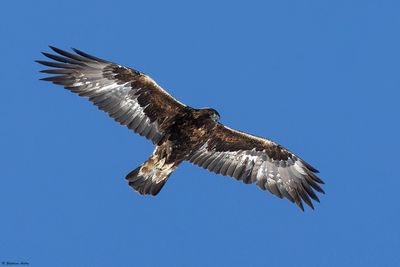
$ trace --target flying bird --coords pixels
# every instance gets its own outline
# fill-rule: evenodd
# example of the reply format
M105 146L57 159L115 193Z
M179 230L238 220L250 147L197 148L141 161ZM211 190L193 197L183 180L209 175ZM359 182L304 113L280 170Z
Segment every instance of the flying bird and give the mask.
M95 57L76 49L73 53L49 46L56 54L43 53L50 61L35 61L50 68L40 72L55 75L41 79L63 86L70 91L88 99L101 110L105 111L114 120L151 141L155 146L155 150L148 160L128 174L126 178L130 186L142 195L157 195L164 185L173 171L185 160L215 173L233 177L247 184L256 183L259 188L266 190L280 198L286 198L304 210L303 201L314 209L311 199L320 202L315 192L325 193L319 185L324 182L316 176L317 170L282 146L268 139L254 136L228 127L219 123L220 115L215 109L209 108L196 109L179 102L148 76L137 70Z

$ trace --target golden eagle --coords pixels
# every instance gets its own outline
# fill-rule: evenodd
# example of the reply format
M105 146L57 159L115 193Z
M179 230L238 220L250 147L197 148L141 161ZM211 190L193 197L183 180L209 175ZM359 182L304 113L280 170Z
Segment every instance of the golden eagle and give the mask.
M73 48L75 53L67 52L54 47L49 47L58 54L42 53L54 61L36 61L51 68L40 72L57 75L41 79L63 86L74 93L87 98L116 121L152 141L156 148L150 158L126 176L129 185L141 194L157 195L173 171L185 160L215 173L233 177L247 184L255 183L263 190L267 190L280 198L284 197L295 203L304 211L302 200L313 209L311 198L319 202L314 190L324 193L318 183L323 184L322 180L315 175L318 171L282 146L270 140L247 134L227 127L218 122L220 117L217 111L211 108L198 109L190 107L176 100L148 76L136 70L95 57Z

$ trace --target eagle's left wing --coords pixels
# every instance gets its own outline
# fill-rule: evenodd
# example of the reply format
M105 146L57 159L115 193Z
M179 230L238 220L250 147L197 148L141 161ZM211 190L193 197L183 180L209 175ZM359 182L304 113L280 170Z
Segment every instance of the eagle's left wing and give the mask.
M246 183L251 183L255 182L261 189L269 191L280 198L284 197L295 203L304 211L302 201L306 202L312 209L314 207L309 197L320 202L313 189L324 194L324 192L317 183L323 184L323 181L316 176L317 170L289 151L271 140L261 138L231 129L219 123L215 128L212 135L201 148L191 155L189 161L204 168L215 173L233 177Z

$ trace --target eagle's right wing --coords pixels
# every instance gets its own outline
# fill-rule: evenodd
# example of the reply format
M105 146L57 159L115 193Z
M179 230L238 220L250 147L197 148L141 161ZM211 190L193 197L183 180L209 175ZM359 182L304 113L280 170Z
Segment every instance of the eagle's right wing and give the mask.
M324 182L315 175L318 171L310 165L286 149L274 142L267 139L258 137L229 128L221 124L216 124L211 135L202 147L192 154L189 161L195 164L215 173L233 177L246 183L255 183L263 190L267 190L280 198L284 197L295 203L303 210L302 200L313 208L310 197L319 203L319 199L313 190L323 193L325 193L318 184Z
M97 58L75 49L76 55L56 48L52 47L50 48L60 55L42 53L47 57L55 61L36 61L39 63L53 68L40 72L58 75L41 79L48 81L64 86L67 89L81 96L87 97L100 109L106 112L119 123L126 126L135 132L149 139L156 144L162 137L172 118L176 115L185 110L187 106L179 102L165 91L153 80L149 77L135 70Z

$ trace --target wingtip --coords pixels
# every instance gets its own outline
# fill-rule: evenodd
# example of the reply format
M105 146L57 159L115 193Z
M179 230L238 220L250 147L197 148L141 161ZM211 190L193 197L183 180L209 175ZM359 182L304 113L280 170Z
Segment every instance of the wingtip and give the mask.
M301 200L295 202L298 207L304 212L304 206Z
M306 199L304 199L304 201L308 206L314 210L314 206L311 200L311 199L308 198L308 195Z
M34 62L35 62L42 65L46 65L46 61L42 60L34 60Z
M34 60L34 62L35 62L42 65L42 63L40 63L40 60ZM42 70L38 71L41 73L42 73ZM40 78L39 80L41 80Z
M99 62L105 63L109 63L109 62L105 60L91 55L87 53L82 51L83 50L79 50L75 48L71 48L74 52L81 56L90 60L93 60Z
M49 53L45 52L41 52L41 54L48 58L53 58L51 57L54 56Z
M48 47L52 50L56 52L58 51L62 51L62 49L58 48L57 47L52 45L48 45Z
M55 82L55 81L57 78L57 76L50 76L52 77L48 77L40 78L39 80L51 82Z
M83 51L73 47L71 47L72 50L79 55L86 57L89 57L92 56Z
M306 167L307 169L315 173L319 173L319 170L318 170L306 162L304 160L303 163Z
M52 50L57 53L63 55L66 53L67 53L67 52L61 49L54 46L49 45L49 46L51 49Z
M75 53L79 54L84 53L84 52L76 48L72 47L71 48Z
M54 46L50 45L47 46L53 51L57 53L59 53L56 51L60 50L60 49Z

